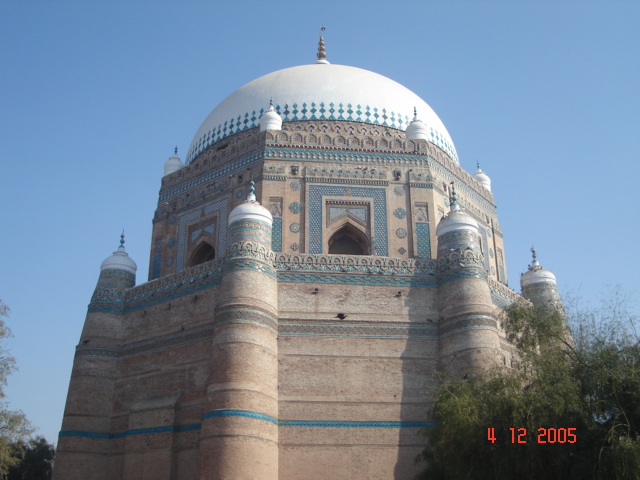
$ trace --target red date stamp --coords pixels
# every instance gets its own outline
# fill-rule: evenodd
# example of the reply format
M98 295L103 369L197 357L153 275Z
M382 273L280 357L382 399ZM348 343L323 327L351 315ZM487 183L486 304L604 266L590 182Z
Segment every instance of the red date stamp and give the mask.
M576 428L539 428L537 432L537 443L576 443L577 439ZM511 436L511 443L527 443L527 430L524 428L510 428ZM488 440L495 444L496 440L495 433L495 428L488 428L488 432L487 434Z

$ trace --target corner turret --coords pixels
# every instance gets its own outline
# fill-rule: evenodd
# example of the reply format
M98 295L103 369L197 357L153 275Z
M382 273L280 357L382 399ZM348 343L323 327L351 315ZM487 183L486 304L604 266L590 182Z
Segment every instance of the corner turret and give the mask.
M445 373L456 376L475 371L481 371L492 365L497 359L499 348L498 327L484 263L484 259L480 247L477 222L458 205L453 185L451 189L450 211L439 223L436 230L438 241L438 263L437 269L440 346L440 367Z
M536 306L540 305L551 304L556 305L560 303L560 297L557 286L555 275L538 263L536 250L532 246L531 250L533 259L526 272L521 275L521 281L522 295Z

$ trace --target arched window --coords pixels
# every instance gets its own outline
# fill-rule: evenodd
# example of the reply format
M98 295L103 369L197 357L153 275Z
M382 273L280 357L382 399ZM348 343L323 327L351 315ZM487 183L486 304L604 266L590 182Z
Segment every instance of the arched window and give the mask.
M370 250L369 241L365 234L356 228L349 224L345 224L330 237L328 244L328 254L355 255L370 255Z
M191 256L189 263L189 267L192 267L214 259L215 259L215 250L213 246L206 242L202 242L194 251Z

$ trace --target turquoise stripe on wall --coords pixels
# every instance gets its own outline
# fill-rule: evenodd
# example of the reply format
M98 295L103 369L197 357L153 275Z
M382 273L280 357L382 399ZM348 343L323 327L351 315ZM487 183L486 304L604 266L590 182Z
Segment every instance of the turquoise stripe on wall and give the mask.
M436 424L430 422L408 421L404 422L382 421L339 421L317 420L280 420L265 414L249 411L229 409L208 412L203 415L203 420L219 417L245 417L269 422L281 427L313 427L336 428L415 428L432 427ZM58 437L80 437L102 439L112 439L123 438L128 436L170 432L181 432L201 429L201 423L182 426L168 426L140 429L136 429L110 434L82 431L61 431Z

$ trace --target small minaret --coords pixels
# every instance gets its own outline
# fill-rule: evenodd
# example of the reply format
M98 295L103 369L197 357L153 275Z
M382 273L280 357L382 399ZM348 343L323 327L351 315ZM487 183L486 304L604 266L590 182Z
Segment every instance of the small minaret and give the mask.
M451 187L450 211L439 223L436 230L438 241L438 264L437 271L438 291L439 325L440 369L449 375L460 376L470 372L478 372L484 370L498 360L499 345L498 326L480 246L477 222L458 205L455 190Z
M417 110L414 106L414 116L412 120L405 130L406 136L409 139L419 139L428 140L430 139L429 130L425 124L419 119L417 115Z
M90 302L80 341L76 351L61 430L59 437L53 479L60 480L81 478L107 480L109 476L109 433L111 426L112 404L116 372L117 350L120 335L125 291L135 285L136 264L125 251L123 231L118 249L101 264L98 282Z
M257 202L252 181L247 200L233 209L229 216L228 243L219 298L214 314L215 327L207 392L208 406L204 414L199 443L199 479L278 480L278 359L277 336L278 323L276 270L273 265L274 255L271 249L273 219L269 211Z
M489 191L491 191L491 181L489 176L481 170L480 165L478 160L477 162L477 170L474 175L474 178L485 188Z
M531 249L533 260L527 271L521 275L521 280L522 296L531 301L536 306L541 306L546 305L555 307L561 304L560 296L558 290L555 275L540 265L537 259L537 254L533 246Z
M282 126L282 120L281 116L277 113L273 106L273 101L271 98L269 108L263 114L260 119L260 131L269 130L281 130Z
M176 145L174 152L174 155L167 160L164 165L164 176L168 175L177 171L184 167L184 165L180 159L177 154L178 149Z

